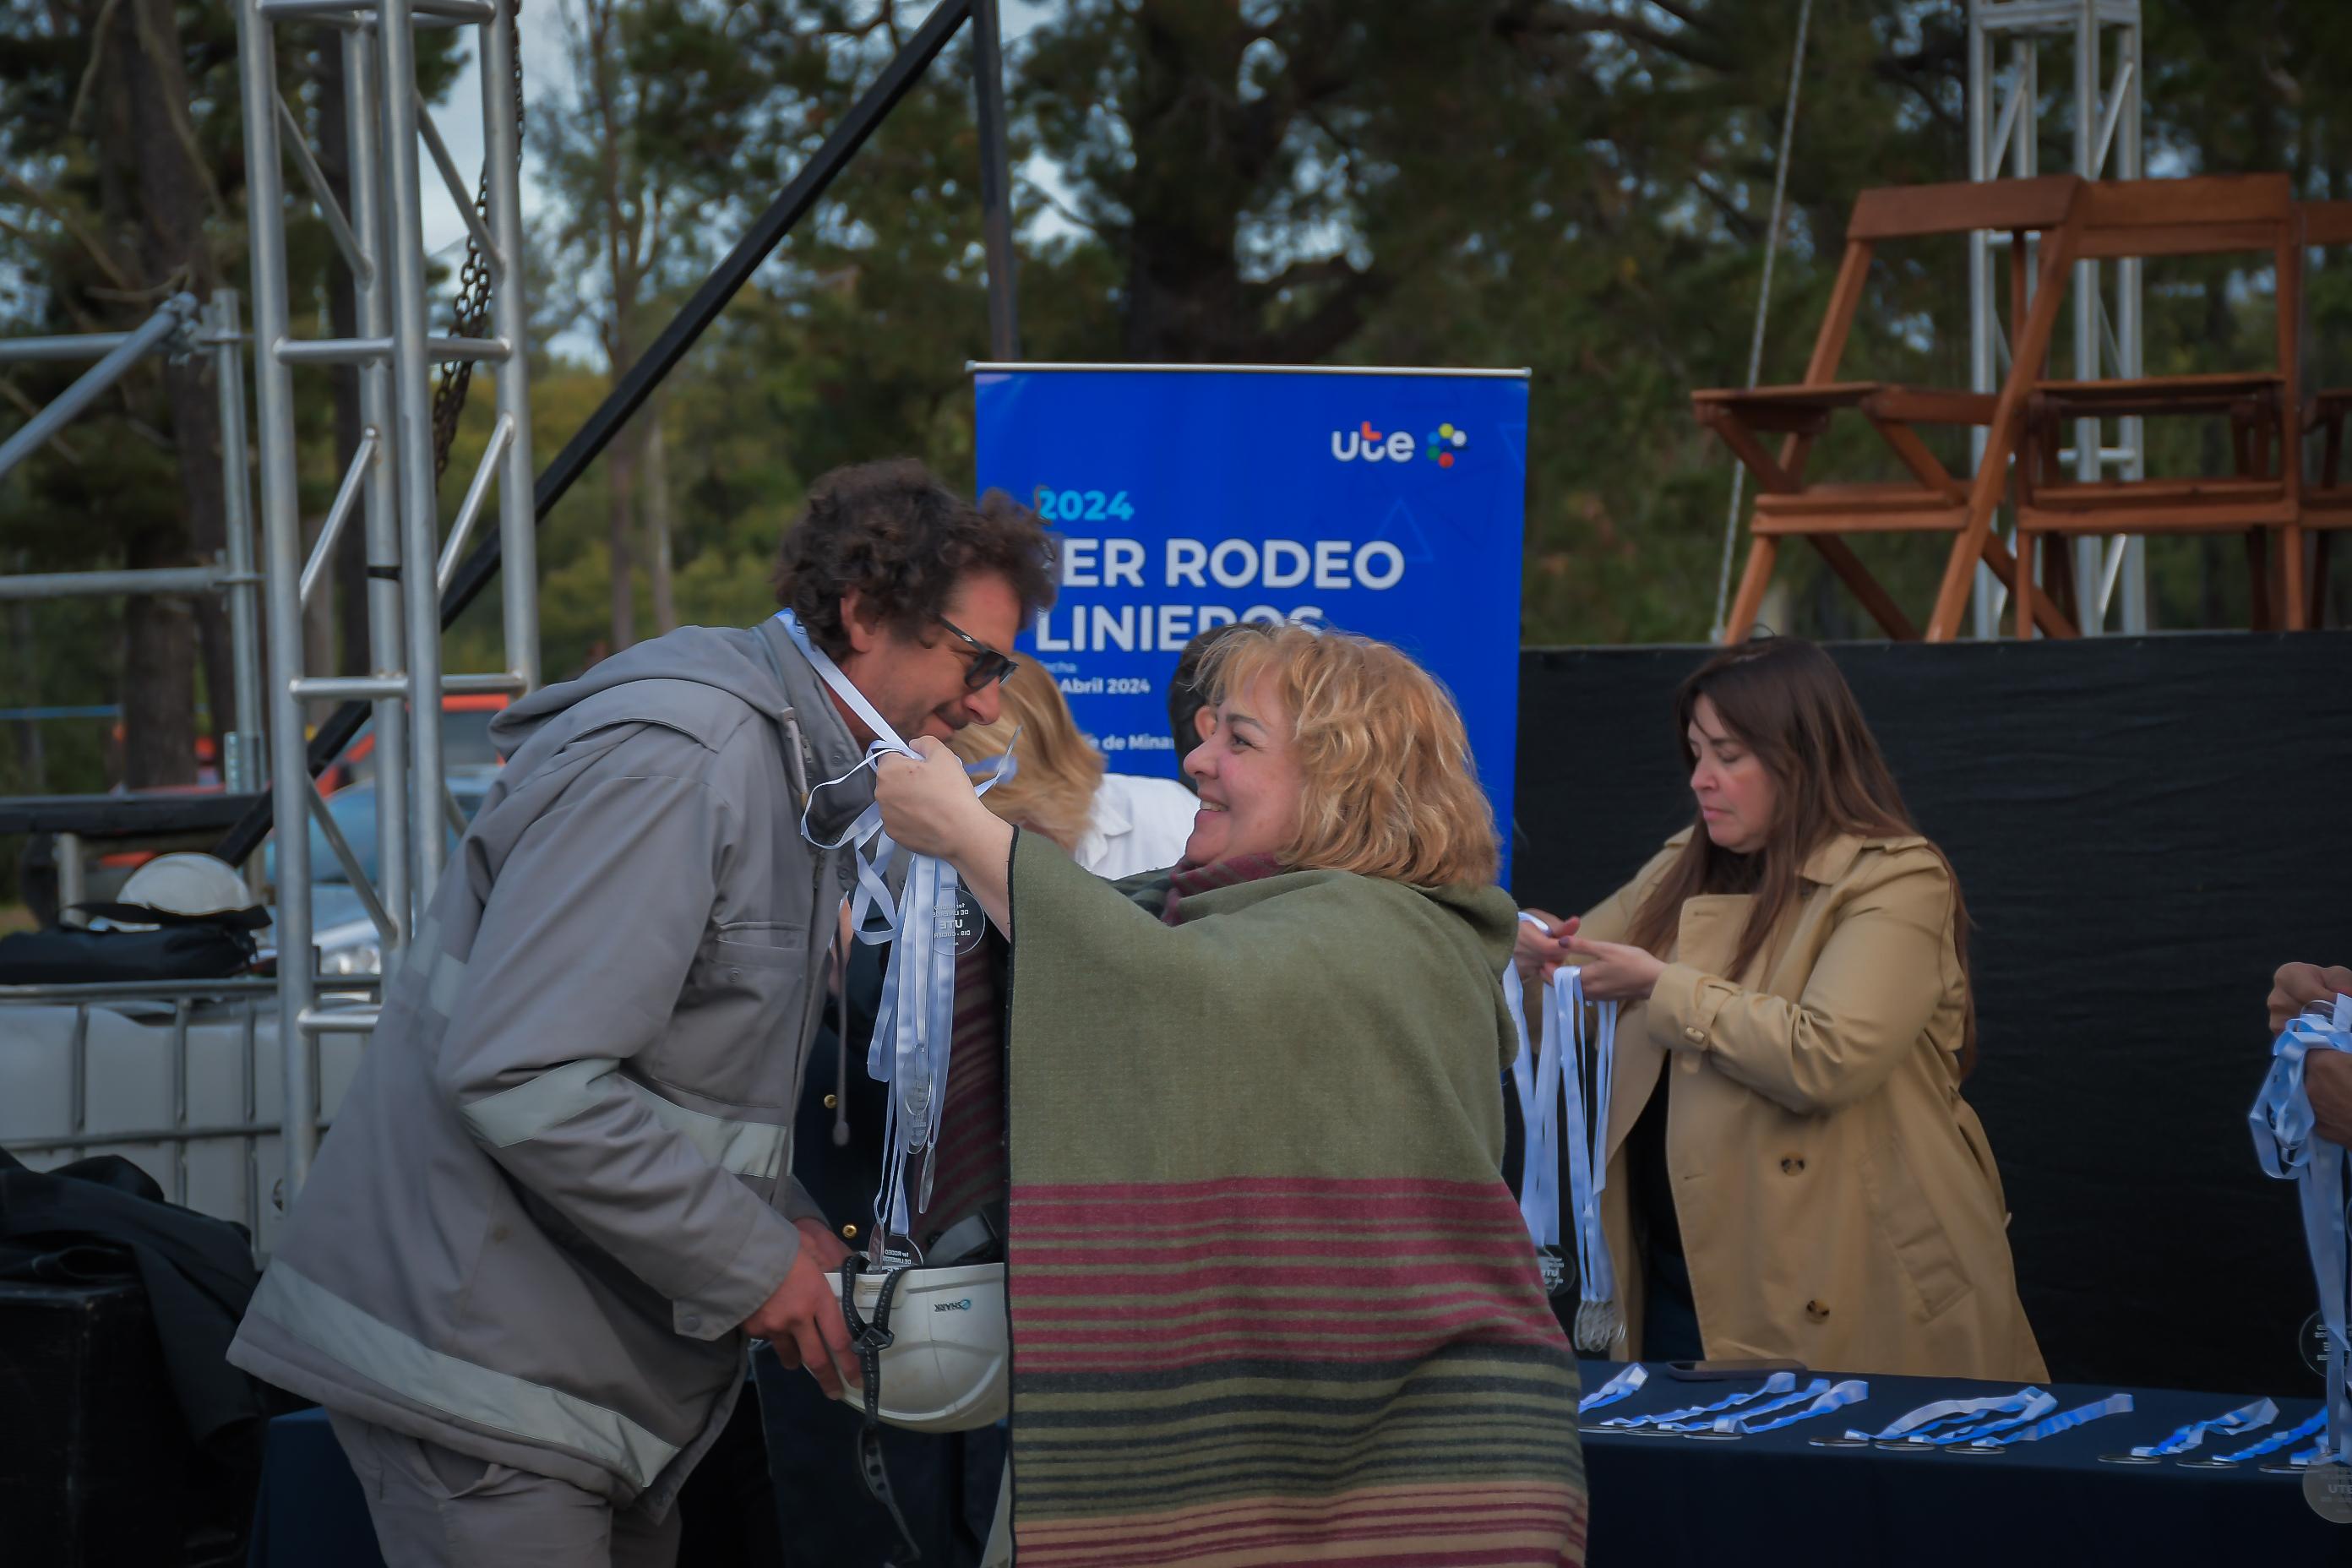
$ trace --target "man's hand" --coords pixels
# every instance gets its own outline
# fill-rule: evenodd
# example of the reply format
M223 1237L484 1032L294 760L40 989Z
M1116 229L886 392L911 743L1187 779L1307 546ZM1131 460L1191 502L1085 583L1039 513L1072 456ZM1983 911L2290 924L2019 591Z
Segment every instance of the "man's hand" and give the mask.
M802 1217L793 1222L802 1238L803 1256L813 1255L821 1272L835 1273L851 1250L838 1234L822 1220L810 1217Z
M741 1325L747 1334L770 1341L782 1364L806 1366L829 1398L841 1399L845 1383L854 1385L860 1382L858 1365L837 1294L828 1287L824 1268L808 1245L803 1229L804 1246L796 1253L786 1278L771 1297Z
M2279 968L2274 977L2274 987L2268 999L2270 1032L2274 1038L2290 1021L2314 1004L2331 1003L2337 994L2352 994L2352 970L2338 965L2324 968L2313 963L2290 963Z

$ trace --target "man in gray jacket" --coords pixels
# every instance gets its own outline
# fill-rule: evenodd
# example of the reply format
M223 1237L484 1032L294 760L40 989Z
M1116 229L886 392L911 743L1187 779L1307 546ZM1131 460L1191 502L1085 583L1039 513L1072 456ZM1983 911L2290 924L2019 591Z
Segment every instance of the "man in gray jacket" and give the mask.
M325 1405L362 1485L389 1564L666 1564L676 1559L677 1489L725 1424L744 1379L747 1336L762 1337L837 1394L849 1336L823 1276L846 1251L790 1173L790 1129L852 859L831 843L871 799L871 771L853 773L872 737L774 620L749 630L684 627L518 701L493 730L507 761L386 986L380 1024L230 1352L235 1364ZM780 553L777 596L881 717L908 741L994 720L1013 637L1053 597L1048 542L1034 516L994 491L975 507L902 460L839 470L818 480Z

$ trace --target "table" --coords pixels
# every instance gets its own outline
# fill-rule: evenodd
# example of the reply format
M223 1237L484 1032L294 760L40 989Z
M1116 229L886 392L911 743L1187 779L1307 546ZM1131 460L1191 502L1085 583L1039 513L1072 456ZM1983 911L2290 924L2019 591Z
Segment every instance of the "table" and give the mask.
M2352 1562L2352 1525L2329 1524L2305 1504L2299 1478L2263 1474L2252 1463L2231 1471L2102 1465L2097 1457L2159 1440L2179 1426L2238 1407L2252 1396L2133 1389L2137 1408L1990 1458L1813 1447L1811 1439L1853 1427L1874 1432L1928 1401L2009 1393L2015 1385L1871 1376L1868 1400L1803 1424L1730 1442L1588 1431L1583 1443L1593 1503L1590 1561L1598 1567L1796 1563L1803 1568L2028 1565L2323 1563ZM311 1410L273 1421L249 1563L257 1568L373 1564L379 1561L362 1495L321 1411ZM1585 1421L1711 1403L1754 1382L1676 1382L1654 1364L1646 1386ZM2104 1386L2049 1384L2063 1412L2117 1391ZM1613 1363L1583 1363L1586 1388L1595 1390L1622 1368ZM2292 1426L2317 1406L2306 1399L2280 1401L2281 1423ZM2208 1441L2203 1452L2226 1452L2258 1435Z
M2305 1504L2300 1477L2263 1474L2253 1462L2231 1470L2105 1465L2098 1457L2159 1441L2179 1426L2236 1408L2255 1396L2131 1389L2137 1407L1991 1457L1813 1447L1812 1439L1854 1429L1875 1432L1927 1402L2013 1393L2015 1384L1870 1375L1867 1400L1782 1429L1727 1442L1587 1430L1583 1441L1592 1505L1590 1561L1600 1568L1619 1564L1787 1563L1808 1568L2013 1564L2322 1563L2352 1562L2352 1526L2326 1521ZM1757 1386L1758 1380L1684 1383L1652 1363L1647 1384L1626 1399L1584 1415L1585 1424L1701 1405ZM2119 1391L2106 1386L2047 1384L2061 1413ZM2317 1401L2279 1399L2282 1430L2310 1415ZM1580 1367L1588 1392L1599 1388L1623 1367L1590 1361ZM2208 1437L2200 1454L2225 1453L2267 1436L2268 1430L2236 1438Z

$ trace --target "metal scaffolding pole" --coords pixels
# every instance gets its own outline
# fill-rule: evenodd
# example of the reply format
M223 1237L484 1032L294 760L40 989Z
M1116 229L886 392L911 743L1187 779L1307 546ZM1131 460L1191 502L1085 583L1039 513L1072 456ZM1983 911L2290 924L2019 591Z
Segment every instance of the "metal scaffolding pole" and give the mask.
M238 293L221 288L213 295L203 341L214 356L222 452L227 603L231 636L232 681L237 726L226 735L222 777L228 794L244 794L264 788L265 698L259 660L260 583L255 553L243 364L243 332Z
M413 905L420 910L430 902L445 855L445 835L436 829L445 776L439 715L442 664L435 573L439 540L426 307L426 264L423 243L413 0L381 0L377 44L385 158L382 168L388 220L383 240L389 253L393 448L396 468L406 671L414 724L407 792L412 828ZM378 789L396 787L396 781L380 776Z
M373 1012L321 1008L315 963L310 822L340 843L311 782L320 750L305 722L305 704L321 699L355 699L335 720L337 751L367 713L375 726L377 885L358 891L381 932L384 963L394 963L430 895L448 843L439 700L444 691L525 690L539 678L518 159L520 142L510 0L238 0L249 194L265 583L269 639L271 798L254 832L223 841L223 854L247 860L271 820L278 825L276 900L286 1109L287 1196L301 1186L318 1134L317 1036L373 1027ZM493 339L471 340L432 335L422 229L420 137L447 161L422 110L415 79L417 26L478 26L485 83L486 216L468 219L496 279ZM453 532L453 553L495 479L499 486L509 569L505 585L508 669L444 676L441 553L431 365L454 358L497 364L499 416L493 439ZM306 568L295 484L292 376L298 367L356 366L362 435ZM335 27L344 68L350 189L339 199L302 141L304 121L276 94L272 21ZM289 153L334 236L355 297L355 336L339 341L292 337L286 267L284 158ZM368 671L306 673L301 624L307 591L323 577L340 531L355 510L364 512Z
M284 824L306 824L305 793L314 789L305 763L303 715L293 687L300 673L302 630L299 584L302 561L290 370L276 350L289 331L289 296L284 240L283 183L275 115L276 79L272 30L257 0L238 0L239 64L243 96L256 353L254 359L271 711L268 722L273 788ZM284 1160L283 1202L289 1204L307 1177L317 1140L316 1086L311 1042L294 1024L314 1003L309 834L300 826L278 836L275 866Z
M147 353L184 332L196 317L199 307L194 295L184 292L171 297L143 325L119 339L104 356L0 446L0 473L2 477L99 398ZM34 353L16 357L33 358L66 357L62 354ZM33 340L50 345L58 340Z
M507 439L497 458L503 624L508 665L527 693L541 685L532 459L523 267L525 239L519 180L520 130L515 33L509 25L514 0L499 0L497 16L479 29L486 161L496 173L488 182L488 228L496 254L485 259L493 268L492 332L514 350L496 369L496 405ZM433 606L437 621L440 600L436 592Z
M2063 37L2072 44L2071 123L2074 170L2086 178L2138 178L2142 172L2139 0L1969 0L1968 121L1970 179L2024 178L2038 174L2040 45ZM2135 376L2141 368L2140 262L2127 258L2115 263L2116 303L2107 306L2099 261L2077 262L2073 279L2074 374L2084 380ZM2147 629L2143 539L2075 540L2074 575L2083 633L2100 635L2118 597L2123 632ZM1997 392L2001 374L2000 286L1991 264L1993 236L1971 235L1969 267L1972 385L1981 393ZM2079 480L2095 481L2111 467L2131 479L2144 475L2143 420L2120 420L2116 442L2109 446L2098 418L2077 419L2069 458ZM1980 563L1971 606L1973 629L1980 639L1996 636L2006 593ZM1995 37L2009 38L2009 86L1996 104ZM1982 462L1987 433L1970 435L1976 459ZM2105 68L2110 37L2117 58L2112 78ZM2020 561L2019 570L2041 574L2040 561Z
M369 449L362 487L365 522L364 551L371 675L394 678L405 668L397 479L385 442L392 426L391 371L383 359L371 359L358 367L362 441ZM386 196L379 153L383 132L378 100L376 48L373 30L351 26L341 33L352 228L370 268L352 278L357 330L362 336L390 338L392 326L384 255ZM383 973L390 973L415 921L410 894L414 882L407 796L409 711L404 697L389 696L373 702L378 840L378 894L393 921L380 945Z

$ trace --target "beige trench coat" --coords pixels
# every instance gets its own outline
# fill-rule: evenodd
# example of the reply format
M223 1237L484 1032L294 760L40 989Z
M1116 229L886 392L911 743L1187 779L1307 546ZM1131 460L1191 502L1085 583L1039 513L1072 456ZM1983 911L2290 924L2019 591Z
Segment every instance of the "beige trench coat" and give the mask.
M1633 1240L1624 1142L1653 1092L1669 1092L1666 1163L1706 1353L1711 1358L1792 1358L1818 1370L2039 1381L2047 1372L2017 1295L2001 1183L1980 1122L1958 1088L1967 987L1957 952L1949 872L1925 838L1844 838L1820 848L1804 866L1804 897L1742 975L1725 976L1751 901L1745 896L1699 896L1683 906L1678 937L1649 1001L1626 1007L1617 1031L1602 1214L1629 1336L1622 1354L1639 1357L1643 1279ZM1583 936L1622 942L1643 899L1687 837L1685 833L1580 923Z

